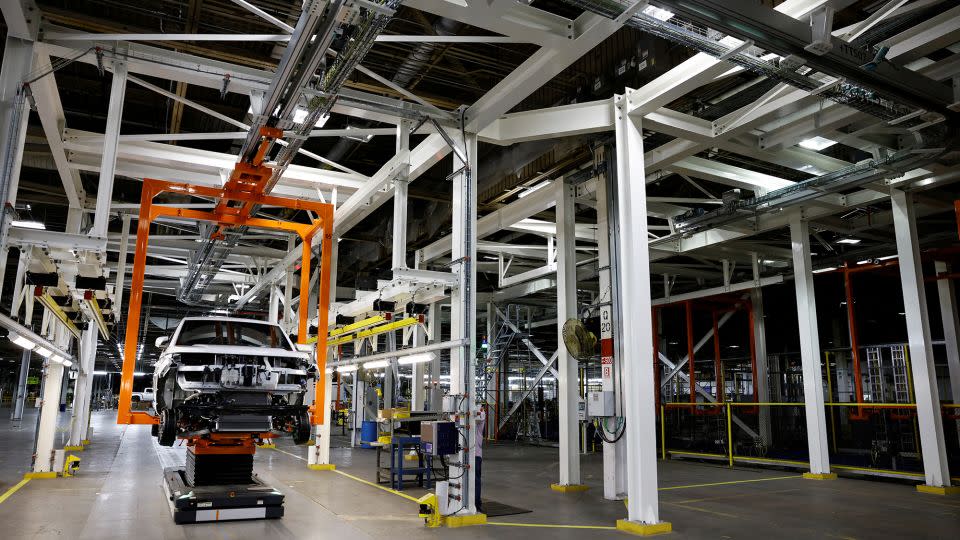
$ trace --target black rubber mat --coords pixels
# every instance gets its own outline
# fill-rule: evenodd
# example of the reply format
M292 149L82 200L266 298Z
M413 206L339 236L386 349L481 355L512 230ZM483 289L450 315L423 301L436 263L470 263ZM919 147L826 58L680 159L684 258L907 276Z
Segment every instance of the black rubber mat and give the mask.
M488 518L530 513L533 511L493 501L482 500L482 511Z

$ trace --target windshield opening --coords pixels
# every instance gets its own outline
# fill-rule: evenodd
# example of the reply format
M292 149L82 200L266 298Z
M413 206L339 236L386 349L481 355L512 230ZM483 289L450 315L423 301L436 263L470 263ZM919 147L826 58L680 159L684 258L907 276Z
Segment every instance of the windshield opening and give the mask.
M177 339L176 345L180 346L203 345L221 345L278 348L286 350L292 350L290 343L277 326L270 324L251 322L207 320L189 320L184 322Z

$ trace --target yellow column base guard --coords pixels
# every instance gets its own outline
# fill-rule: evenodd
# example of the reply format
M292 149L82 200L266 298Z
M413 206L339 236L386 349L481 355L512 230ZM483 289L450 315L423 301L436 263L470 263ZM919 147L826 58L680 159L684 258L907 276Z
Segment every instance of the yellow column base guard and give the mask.
M57 478L58 474L52 470L48 472L29 472L24 474L24 479L50 479Z
M64 450L67 451L84 451L84 446L80 445L82 446L64 446Z
M662 522L655 524L647 524L625 520L618 520L616 525L617 529L633 535L647 536L668 533L672 532L672 526L670 522Z
M276 448L276 444L272 443L265 443L267 444L256 445L260 448L267 449L274 449Z
M816 480L832 480L837 479L837 474L833 473L814 473L806 472L808 473L803 473L802 477L805 479Z
M923 493L941 495L953 495L960 494L960 486L930 486L922 484L916 486L917 491Z
M89 445L91 444L90 440L87 440L85 439L81 441L82 446L83 445Z
M442 519L443 526L454 528L479 525L485 525L487 522L487 518L486 514L478 513L479 514L465 515L458 515L444 516Z
M335 464L308 464L308 469L322 471L335 471L336 469Z
M583 492L588 490L590 488L588 486L580 484L569 484L565 485L559 484L551 484L551 489L558 492L563 493L570 493Z

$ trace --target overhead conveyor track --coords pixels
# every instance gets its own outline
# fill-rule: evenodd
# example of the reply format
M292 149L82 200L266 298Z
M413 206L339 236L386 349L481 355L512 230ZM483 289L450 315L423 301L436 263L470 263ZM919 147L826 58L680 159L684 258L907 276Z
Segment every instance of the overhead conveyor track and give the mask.
M254 122L240 152L241 159L229 178L234 186L256 193L269 194L317 124L329 115L347 78L373 45L376 39L400 4L400 0L387 0L376 2L348 2L344 0L313 0L306 3L269 88L264 95L262 109L254 112ZM222 226L207 232L208 237L191 257L187 276L182 282L177 298L182 302L196 303L211 280L218 273L231 249L238 244L247 229ZM338 32L350 33L350 38L328 68L323 69L331 45ZM248 202L234 203L221 201L218 209L237 208L236 212L245 216L252 215L260 205ZM275 143L283 147L272 159L268 159ZM295 119L297 111L306 109L302 119ZM284 130L292 133L284 139ZM269 167L262 163L270 160Z

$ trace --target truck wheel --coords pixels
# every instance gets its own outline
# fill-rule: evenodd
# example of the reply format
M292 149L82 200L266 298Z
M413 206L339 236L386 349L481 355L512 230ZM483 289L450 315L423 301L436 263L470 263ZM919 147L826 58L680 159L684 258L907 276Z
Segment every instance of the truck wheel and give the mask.
M151 427L151 435L155 437L159 437L159 424L152 424Z
M161 446L173 446L176 440L176 431L177 433L176 421L173 413L169 410L165 410L160 413L160 422L158 428L158 441Z
M301 445L305 444L310 440L311 432L311 426L308 414L305 412L298 415L296 424L294 427L293 435L294 443L297 445Z

